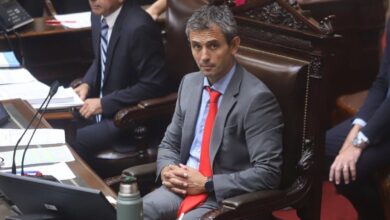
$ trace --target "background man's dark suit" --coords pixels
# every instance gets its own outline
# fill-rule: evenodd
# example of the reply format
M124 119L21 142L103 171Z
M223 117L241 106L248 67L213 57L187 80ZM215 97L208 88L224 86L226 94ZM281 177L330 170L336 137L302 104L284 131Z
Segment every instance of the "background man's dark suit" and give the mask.
M77 130L76 143L72 143L78 151L82 151L81 154L92 151L95 151L108 146L114 140L126 139L129 134L123 134L116 128L111 119L117 111L124 107L144 99L160 96L165 93L166 75L164 68L164 51L161 38L160 29L147 13L130 0L124 2L124 6L120 12L114 25L107 49L107 58L105 68L105 76L102 90L103 96L101 99L102 111L102 121ZM89 85L90 89L87 98L95 97L99 97L100 87L100 43L101 17L92 14L91 20L92 24L92 39L94 55L95 59L84 77L83 81Z
M381 63L380 71L370 90L367 98L364 104L355 117L363 119L367 124L361 130L368 139L370 143L360 156L356 164L357 180L347 184L341 184L337 186L338 190L348 197L353 204L358 209L361 219L379 219L383 218L382 208L376 186L373 180L373 171L390 164L390 93L389 89L390 79L390 23L387 26L387 45L385 49L383 59ZM338 125L327 132L326 141L327 168L333 162L339 151L351 127L351 118Z

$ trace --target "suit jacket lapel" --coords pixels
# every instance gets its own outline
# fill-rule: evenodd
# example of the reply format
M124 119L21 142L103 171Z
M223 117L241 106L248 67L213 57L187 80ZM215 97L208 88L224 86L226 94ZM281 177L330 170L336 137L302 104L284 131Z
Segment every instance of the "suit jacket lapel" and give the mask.
M200 72L195 80L191 84L195 86L188 90L188 94L186 94L187 100L185 101L189 103L185 116L182 131L182 141L181 158L181 162L184 163L187 161L194 136L196 126L197 118L199 112L201 101L202 94L203 90L203 76Z
M210 156L211 166L213 170L213 163L216 155L222 143L223 133L228 115L231 110L237 102L236 96L238 95L240 88L242 77L243 69L237 64L235 72L226 90L217 113L216 118L214 124L214 128L218 128L213 130L210 146Z
M97 57L99 62L98 63L97 67L96 67L98 71L93 79L93 85L94 85L99 88L100 88L100 84L98 84L98 78L100 75L101 70L100 61L100 30L101 32L100 25L100 16L97 16L92 13L91 16L91 23L93 23L92 27L93 27L91 31L92 31L92 43L94 51L94 55Z
M103 84L103 87L110 75L110 71L114 53L117 43L121 36L121 31L123 23L124 20L128 11L125 7L127 7L125 2L115 22L110 38L107 50L105 69L105 76Z
M97 55L99 58L100 60L100 34L101 30L100 26L100 16L97 16L92 13L91 18L91 22L95 24L95 25L91 26L95 28L92 28L93 44L94 50Z

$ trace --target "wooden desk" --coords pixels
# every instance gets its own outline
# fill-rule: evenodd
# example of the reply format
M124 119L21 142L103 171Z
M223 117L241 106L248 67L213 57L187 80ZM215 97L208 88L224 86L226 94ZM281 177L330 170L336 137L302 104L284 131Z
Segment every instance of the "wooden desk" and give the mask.
M46 24L45 20L53 18L49 17L42 17L40 18L35 18L33 22L16 30L20 35L20 41L12 32L9 36L18 57L20 57L20 51L22 51L25 62L25 67L39 80L45 83L49 84L55 80L59 80L62 84L67 85L74 79L83 76L89 67L93 59L92 45L91 40L91 32L90 28L74 29L67 28L61 25L55 26ZM0 38L0 50L10 50L10 46L2 35Z
M61 182L68 184L88 187L100 190L107 196L111 196L116 199L116 194L105 184L103 180L99 178L73 150L72 148L68 146L72 153L75 158L75 161L69 162L67 163L70 168L76 176L76 178L71 180ZM35 111L29 104L19 99L14 100L2 101L3 105L10 115L11 119L9 123L2 127L13 128L20 128L20 126L23 128L27 126L33 115ZM50 124L46 121L42 120L40 127L45 128L51 128ZM1 210L5 207L0 207L0 218L1 216ZM1 200L0 205L1 206Z
M73 114L71 109L66 109L57 111L52 111L48 110L44 115L44 118L49 121L52 120L69 120L73 119Z

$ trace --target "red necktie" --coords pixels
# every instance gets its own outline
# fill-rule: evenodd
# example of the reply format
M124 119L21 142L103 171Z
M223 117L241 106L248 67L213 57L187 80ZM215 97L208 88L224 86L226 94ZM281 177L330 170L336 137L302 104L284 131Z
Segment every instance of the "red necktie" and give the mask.
M217 91L211 90L210 87L207 87L210 97L209 108L204 128L202 141L200 159L199 170L204 176L208 177L212 176L212 172L210 160L209 149L211 136L215 118L218 108L218 99L221 94ZM182 214L186 213L203 202L207 199L207 195L205 192L204 194L192 195L187 195L182 202L179 208L177 215L179 218Z

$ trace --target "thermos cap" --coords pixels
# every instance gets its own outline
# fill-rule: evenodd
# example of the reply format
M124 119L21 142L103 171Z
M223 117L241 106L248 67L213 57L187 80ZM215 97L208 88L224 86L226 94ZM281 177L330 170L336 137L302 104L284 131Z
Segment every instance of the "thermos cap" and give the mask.
M137 179L133 176L127 175L123 175L121 179L121 185L120 183L119 193L123 195L129 195L134 194L139 192L137 183Z
M137 181L136 177L135 177L131 175L122 175L121 178L121 183L130 184L136 182L137 182Z

